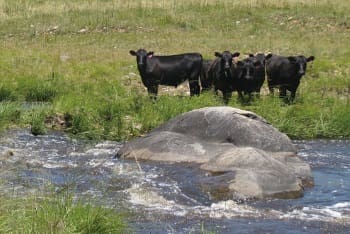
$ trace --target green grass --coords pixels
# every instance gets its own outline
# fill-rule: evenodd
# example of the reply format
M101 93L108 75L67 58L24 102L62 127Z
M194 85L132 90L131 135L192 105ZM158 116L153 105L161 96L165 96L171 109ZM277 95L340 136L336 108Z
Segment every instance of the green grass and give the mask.
M22 112L20 106L19 107L16 103L6 102L1 102L0 105L0 130L2 127L2 129L7 127L14 126L18 125L20 123L21 119Z
M316 59L303 78L294 105L287 105L277 97L269 97L265 83L261 98L250 103L243 104L238 101L236 93L228 105L256 112L292 138L350 138L350 44L350 2L346 0L321 0L313 1L293 0L178 0L125 0L77 0L73 1L63 0L0 0L0 130L15 127L29 127L34 135L45 134L48 128L58 125L47 120L55 116L66 119L64 130L75 137L94 139L127 140L144 134L176 115L201 107L223 105L223 101L209 92L197 97L189 97L186 89L161 90L157 101L150 100L138 74L134 57L128 55L131 49L145 48L159 54L171 54L187 52L201 52L205 58L212 58L215 51L240 51L243 59L245 54L257 52L271 52L284 55L314 55ZM78 202L68 195L57 194L48 197L26 198L15 198L0 197L0 233L125 233L126 227L122 217L111 210ZM201 233L211 233L203 228Z
M11 198L0 196L0 233L107 233L129 233L130 231L126 225L125 218L123 215L117 213L112 209L97 207L77 201L67 192L62 192L42 197L39 196L30 198Z
M313 55L317 58L303 79L294 105L286 105L277 98L268 97L266 83L261 99L244 106L238 101L236 93L228 105L251 110L264 117L279 129L294 138L329 138L350 137L349 121L350 71L349 57L350 25L350 3L345 0L328 0L312 1L290 0L244 1L214 0L114 1L110 0L72 1L24 0L18 1L0 0L0 116L0 128L31 126L38 129L40 134L45 132L45 118L56 113L64 113L71 116L71 121L65 130L79 138L125 140L141 135L178 114L200 107L222 105L222 101L210 93L191 98L182 90L167 92L161 91L159 99L155 102L150 101L139 77L134 58L127 53L131 49L146 48L158 54L171 54L194 51L202 53L205 58L212 58L215 51L231 50L241 52L243 58L245 54L257 52L271 52L284 55ZM48 103L39 108L24 108L22 103L39 103Z

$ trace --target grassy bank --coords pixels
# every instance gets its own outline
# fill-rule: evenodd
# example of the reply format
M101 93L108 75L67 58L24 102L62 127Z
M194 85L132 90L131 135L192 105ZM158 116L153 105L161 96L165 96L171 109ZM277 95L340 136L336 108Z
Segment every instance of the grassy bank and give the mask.
M0 0L0 128L31 126L34 134L44 134L47 128L62 127L68 132L77 136L95 139L125 140L145 133L177 114L205 106L222 105L222 101L209 93L193 98L188 97L186 89L162 90L158 101L154 103L149 100L138 74L134 58L127 53L131 49L146 48L158 54L172 54L192 51L201 52L205 58L212 58L215 51L232 50L245 54L259 51L287 55L303 54L307 56L313 55L317 58L303 79L294 105L286 105L276 97L268 97L266 83L261 99L248 104L238 103L236 93L228 105L253 111L265 118L282 131L294 138L331 138L350 137L350 111L349 107L350 83L350 43L350 3L344 0L301 1L297 0L235 1L224 0L154 1L96 1L68 1L24 0L18 1Z
M11 198L0 196L0 233L132 233L126 226L123 216L110 209L91 206L75 201L69 194L64 192L64 194L55 194L43 197L23 198Z

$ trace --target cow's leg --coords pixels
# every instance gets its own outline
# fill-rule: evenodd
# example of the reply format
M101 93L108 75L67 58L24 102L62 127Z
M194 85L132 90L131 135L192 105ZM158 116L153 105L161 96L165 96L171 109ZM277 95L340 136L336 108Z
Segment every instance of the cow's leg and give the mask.
M226 105L227 105L229 101L232 96L232 92L224 91L223 92L223 100L225 104Z
M198 80L189 80L190 94L191 96L195 95L199 95L200 93L200 88Z
M219 95L218 90L218 88L214 87L214 95L217 96Z
M285 98L286 96L286 88L284 87L280 87L279 90L279 97L281 98Z
M267 73L267 80L266 78L267 82L267 85L269 90L269 94L272 96L274 96L274 87L276 87L276 82L273 82L273 81L272 77L276 77L275 76L271 76L273 75L268 72Z
M267 82L267 83L270 95L273 96L274 94L274 86L273 86L271 81L268 77Z
M242 100L244 99L242 91L237 91L238 93L238 97L240 101L244 101Z
M158 89L158 85L152 85L147 87L148 93L151 99L155 100L157 97Z
M261 88L257 87L253 90L253 97L259 99L260 98L260 94Z
M296 94L296 89L293 89L292 91L291 89L290 102L293 102L295 98Z
M258 100L260 97L260 90L258 91L256 91L255 96Z
M251 101L253 98L253 93L252 92L248 92L248 101Z
M202 92L210 90L211 86L209 83L208 79L203 75L201 75L200 80L201 82Z

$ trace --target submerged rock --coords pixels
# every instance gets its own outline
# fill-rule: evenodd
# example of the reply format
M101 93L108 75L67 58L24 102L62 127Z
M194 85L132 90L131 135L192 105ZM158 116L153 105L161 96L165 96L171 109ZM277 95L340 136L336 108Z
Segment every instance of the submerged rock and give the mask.
M312 181L310 166L298 158L296 154L296 149L289 138L271 125L264 119L252 112L228 107L209 107L188 112L174 118L152 131L146 136L127 142L118 152L116 157L160 161L198 163L201 169L211 172L209 176L201 181L204 192L208 192L215 198L219 200L274 197L285 198L295 198L303 195L303 187Z

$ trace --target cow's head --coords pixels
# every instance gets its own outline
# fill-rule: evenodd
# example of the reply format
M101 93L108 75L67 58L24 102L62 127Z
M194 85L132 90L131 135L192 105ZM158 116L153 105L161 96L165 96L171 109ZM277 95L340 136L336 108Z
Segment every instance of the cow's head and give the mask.
M258 61L265 66L266 58L266 57L264 53L258 53L253 57L257 60L255 61Z
M264 66L262 62L258 60L253 56L243 60L244 61L239 61L238 60L237 65L239 72L239 76L237 76L241 79L252 80L254 79L254 74L256 73L257 69L262 67Z
M313 56L311 56L307 58L305 56L301 55L297 56L292 56L288 57L288 59L291 63L295 65L296 71L299 76L303 76L306 73L307 63L314 60L316 58Z
M135 52L134 50L130 50L129 52L132 56L136 56L137 63L138 67L145 67L147 63L147 58L149 58L153 56L154 52L152 51L148 52L144 49L140 49Z
M223 53L215 52L215 56L219 58L220 58L221 64L221 66L224 71L228 71L230 70L234 59L240 55L240 53L238 52L232 53L228 51L224 51Z

